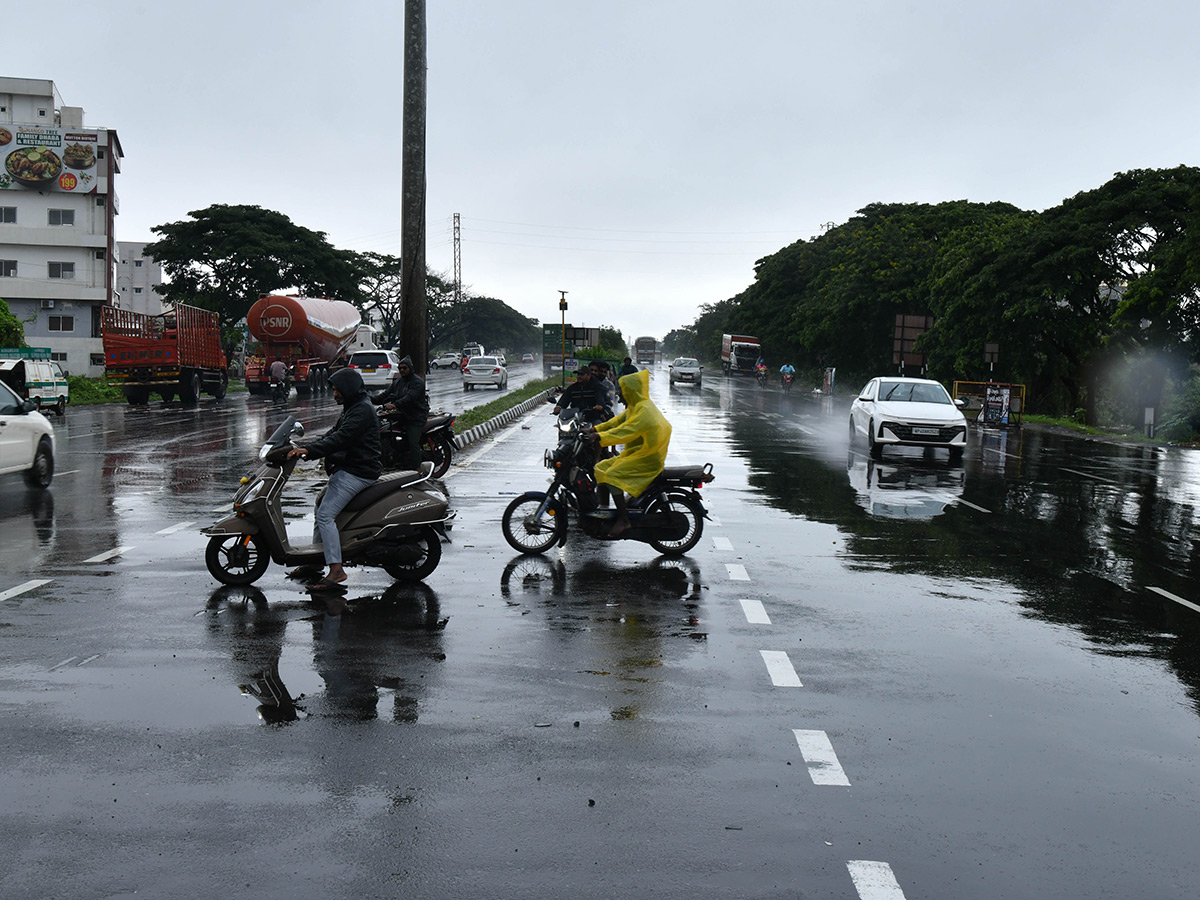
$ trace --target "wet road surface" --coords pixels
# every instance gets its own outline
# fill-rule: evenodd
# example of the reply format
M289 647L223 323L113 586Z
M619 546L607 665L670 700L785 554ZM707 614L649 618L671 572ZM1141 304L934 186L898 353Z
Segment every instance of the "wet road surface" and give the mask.
M239 395L195 409L85 408L58 422L59 476L41 496L11 478L0 485L0 689L5 896L304 897L828 897L832 898L1193 897L1199 886L1190 828L1196 806L1200 613L1171 598L1200 602L1192 556L1200 469L1191 452L1111 445L1034 432L973 433L961 467L936 454L889 450L878 464L847 448L844 410L735 380L669 390L662 370L651 390L674 426L671 463L714 462L718 480L704 491L713 518L695 552L674 562L639 544L604 545L573 534L563 552L521 558L502 541L499 516L512 495L547 483L541 455L553 436L547 407L464 451L446 481L459 515L440 567L421 587L393 586L381 571L351 570L348 611L315 603L274 564L252 589L222 589L205 571L200 527L215 519L281 411ZM289 530L307 535L319 476L311 463L292 481ZM315 435L337 417L329 399L292 402Z

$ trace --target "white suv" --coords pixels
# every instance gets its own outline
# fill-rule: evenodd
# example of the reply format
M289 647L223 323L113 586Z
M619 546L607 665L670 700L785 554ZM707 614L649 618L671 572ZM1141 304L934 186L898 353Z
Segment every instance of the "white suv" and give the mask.
M460 368L461 360L461 354L452 351L443 353L434 359L430 364L430 369L437 369L445 367L450 368Z
M35 410L36 402L32 400L23 400L6 385L0 382L0 475L23 472L28 483L35 488L47 488L51 482L54 470L54 431L48 420Z
M398 366L399 358L395 352L390 350L355 351L348 360L348 367L356 369L360 372L365 386L369 388L387 388L399 377Z

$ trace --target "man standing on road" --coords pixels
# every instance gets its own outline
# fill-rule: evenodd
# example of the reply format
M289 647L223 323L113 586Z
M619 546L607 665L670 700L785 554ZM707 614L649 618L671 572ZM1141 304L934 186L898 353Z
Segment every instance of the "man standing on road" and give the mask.
M329 570L310 590L333 589L347 578L342 563L340 538L335 519L357 493L374 483L382 472L378 421L370 402L360 373L356 369L343 368L331 374L329 380L336 401L343 406L343 412L332 429L312 443L289 451L288 458L324 459L329 479L325 494L316 509L313 543L321 543ZM320 575L323 570L319 567L301 567L292 573Z
M422 459L422 440L424 427L428 419L429 403L424 380L413 372L411 357L406 355L398 364L399 377L395 379L387 390L371 397L371 403L382 406L384 411L394 415L405 437L406 449L401 463L406 469L419 470Z

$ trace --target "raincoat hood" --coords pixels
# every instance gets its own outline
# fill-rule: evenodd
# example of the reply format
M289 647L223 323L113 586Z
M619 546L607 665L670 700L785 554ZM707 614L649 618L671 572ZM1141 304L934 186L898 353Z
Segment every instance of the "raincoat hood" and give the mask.
M619 380L620 391L628 406L649 399L649 372L645 370L640 370L623 376Z
M329 383L341 393L344 399L344 405L349 405L365 393L365 386L361 375L357 370L349 368L343 368L329 375Z
M410 355L406 355L406 356L399 360L399 364L407 365L411 369L413 369L413 363L412 359Z

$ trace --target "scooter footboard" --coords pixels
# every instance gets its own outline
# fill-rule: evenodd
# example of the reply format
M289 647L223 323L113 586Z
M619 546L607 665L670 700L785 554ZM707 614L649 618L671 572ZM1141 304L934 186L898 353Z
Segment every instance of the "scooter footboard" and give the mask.
M261 530L257 524L248 518L231 515L199 531L206 536L216 536L258 534Z

